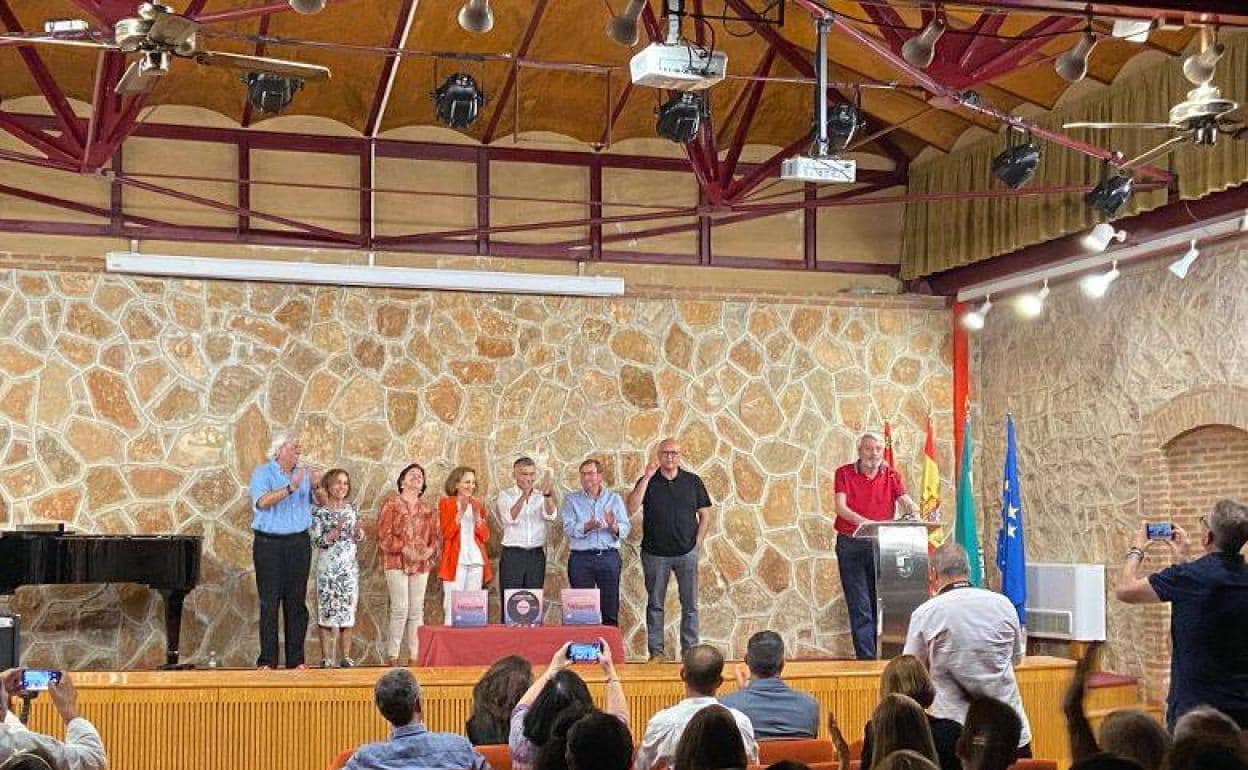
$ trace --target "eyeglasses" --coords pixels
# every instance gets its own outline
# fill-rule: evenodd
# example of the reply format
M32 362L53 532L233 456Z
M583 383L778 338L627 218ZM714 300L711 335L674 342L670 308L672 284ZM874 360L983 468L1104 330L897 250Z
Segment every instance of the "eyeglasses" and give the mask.
M682 453L678 450L664 450L659 452L660 455L665 455L678 456Z

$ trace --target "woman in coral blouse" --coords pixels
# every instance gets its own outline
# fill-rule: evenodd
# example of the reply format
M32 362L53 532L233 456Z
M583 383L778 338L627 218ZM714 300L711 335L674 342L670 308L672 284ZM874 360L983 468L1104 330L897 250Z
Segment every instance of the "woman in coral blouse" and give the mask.
M390 605L386 660L388 666L396 665L404 635L408 638L409 660L415 665L418 651L417 633L424 620L424 599L429 575L436 561L441 542L437 521L431 508L422 498L427 486L423 466L413 462L402 470L397 480L398 494L387 499L379 513L378 540Z
M492 578L491 568L486 549L489 533L484 506L480 499L474 496L477 488L475 472L471 467L459 466L452 471L444 485L446 496L439 501L438 511L442 540L442 558L438 575L443 582L444 596L445 624L452 625L451 599L453 590L479 590Z

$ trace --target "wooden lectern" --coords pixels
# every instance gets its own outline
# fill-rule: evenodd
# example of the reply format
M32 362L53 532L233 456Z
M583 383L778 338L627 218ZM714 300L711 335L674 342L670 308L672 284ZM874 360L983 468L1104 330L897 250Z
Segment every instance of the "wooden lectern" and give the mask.
M912 612L929 597L929 577L928 536L930 531L941 528L941 524L912 520L893 520L861 524L853 536L869 538L874 542L877 610L876 617L877 658L889 659L902 653Z

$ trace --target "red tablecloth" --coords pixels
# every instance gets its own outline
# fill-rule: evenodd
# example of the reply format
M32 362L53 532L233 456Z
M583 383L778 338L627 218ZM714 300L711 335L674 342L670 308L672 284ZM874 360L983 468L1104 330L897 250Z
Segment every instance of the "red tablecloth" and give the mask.
M617 627L592 625L580 626L559 626L513 627L494 625L472 628L460 628L437 625L424 625L419 628L419 654L417 664L423 666L489 665L500 658L512 654L519 655L540 666L548 664L558 647L567 642L592 642L601 637L608 643L614 660L622 663L624 659L624 646L622 636Z

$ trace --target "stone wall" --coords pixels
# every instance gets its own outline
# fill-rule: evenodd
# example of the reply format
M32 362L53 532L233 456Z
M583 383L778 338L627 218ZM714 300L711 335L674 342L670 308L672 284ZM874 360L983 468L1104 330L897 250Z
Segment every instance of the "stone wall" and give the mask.
M404 463L419 459L429 471L432 496L454 464L475 465L487 493L504 483L516 453L530 453L565 489L576 486L576 464L588 455L603 458L608 482L621 492L637 477L658 439L673 433L683 440L686 463L704 476L716 507L700 575L703 637L739 657L749 634L766 627L781 630L798 655L848 654L851 648L833 553L830 477L835 466L853 458L855 433L893 420L902 474L914 478L924 421L934 418L942 468L951 468L951 367L947 309L934 300L642 293L615 300L498 296L122 278L93 271L0 269L0 525L61 521L85 533L178 532L204 536L201 584L189 597L183 627L183 658L202 661L213 650L229 665L248 665L258 652L247 481L275 429L297 425L309 463L348 468L371 540L378 506ZM27 665L106 669L155 666L163 659L163 617L159 600L139 586L23 588L10 602L25 618ZM387 602L374 548L365 544L356 657L377 663ZM631 655L644 654L644 598L636 526L624 553L622 625ZM554 597L565 584L566 544L555 534L546 589ZM442 619L437 581L426 599L430 622ZM673 640L678 612L670 611L668 635Z
M1105 665L1111 670L1143 676L1149 697L1164 698L1169 661L1168 609L1124 606L1112 598L1112 588L1134 530L1145 520L1177 520L1198 538L1196 520L1218 496L1248 498L1248 473L1241 460L1248 427L1248 259L1242 242L1205 250L1184 281L1172 276L1163 259L1127 269L1101 301L1086 299L1073 283L1054 288L1043 317L1033 321L1018 319L1003 302L976 340L975 372L983 414L977 439L982 450L976 468L990 564L997 526L1006 412L1013 413L1017 426L1028 557L1032 561L1104 563L1107 567L1108 656ZM1163 548L1144 563L1150 572L1170 562ZM1200 470L1192 477L1192 452L1212 449ZM1198 501L1191 496L1193 482L1203 489Z

